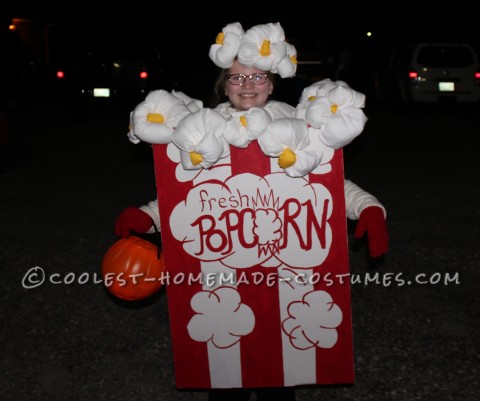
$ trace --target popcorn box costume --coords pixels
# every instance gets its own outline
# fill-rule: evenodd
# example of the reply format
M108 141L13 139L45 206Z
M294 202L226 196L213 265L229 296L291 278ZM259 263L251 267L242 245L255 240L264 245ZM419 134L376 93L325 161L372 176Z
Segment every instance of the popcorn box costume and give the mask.
M181 92L154 91L132 112L129 137L132 142L146 141L153 144L154 159L166 277L176 384L178 388L203 388L268 387L319 384L352 383L354 379L348 255L342 148L362 132L366 119L362 111L366 98L342 82L324 80L305 88L296 109L281 102L268 102L265 107L237 113L227 102L212 110ZM236 58L244 65L290 77L296 73L296 49L286 42L282 27L278 24L256 25L245 32L238 22L223 28L209 54L216 65L228 69Z

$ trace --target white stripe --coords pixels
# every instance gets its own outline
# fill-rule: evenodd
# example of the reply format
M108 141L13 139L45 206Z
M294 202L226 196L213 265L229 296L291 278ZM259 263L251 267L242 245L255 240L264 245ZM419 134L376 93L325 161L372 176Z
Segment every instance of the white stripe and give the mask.
M242 387L241 365L240 346L240 342L228 348L221 349L214 346L211 340L207 342L208 359L211 384L212 388L221 388ZM217 261L211 262L207 262L201 261L201 270L204 275L213 274L217 274L220 281L209 287L207 282L203 282L203 290L211 291L220 286L227 285L230 287L236 287L236 284L222 282L222 277L226 278L236 271L226 267Z
M240 342L231 347L224 349L216 348L210 340L207 344L208 358L211 384L212 388L219 388L242 387L241 367L240 346ZM236 288L236 284L230 282L226 283L221 281L229 277L233 273L235 278L235 270L226 267L219 262L201 262L201 268L203 275L208 273L217 274L220 281L209 287L205 281L202 289L210 291L221 285L227 285ZM232 175L230 165L219 168L213 169L215 179L224 181ZM213 177L208 174L203 174L193 183L197 185L201 182ZM222 159L222 163L231 164L230 157Z
M293 347L287 335L282 330L282 343L284 376L284 385L287 386L316 383L316 354L315 347L305 350L301 350ZM279 279L279 294L281 322L288 317L287 308L291 301L300 301L305 294L313 290L313 284L308 283L302 284L297 282L301 280L295 280L295 274L291 269L287 269L280 267L278 271ZM302 270L302 274L309 277L311 270Z
M240 350L240 342L231 347L224 349L220 349L214 346L210 340L207 347L210 371L211 388L221 388L242 387L241 367Z

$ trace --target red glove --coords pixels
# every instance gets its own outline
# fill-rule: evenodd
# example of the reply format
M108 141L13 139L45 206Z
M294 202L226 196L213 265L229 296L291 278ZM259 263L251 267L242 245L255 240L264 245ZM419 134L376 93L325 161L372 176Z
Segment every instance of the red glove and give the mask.
M127 237L130 235L130 231L133 231L137 233L144 233L148 231L153 225L153 221L151 217L146 213L140 209L135 207L128 207L124 210L123 210L117 218L115 224L115 235L123 237Z
M360 214L359 220L354 234L355 238L359 239L367 233L368 239L369 252L371 257L378 257L387 253L389 239L386 222L383 211L380 207L374 206L370 206L363 210Z

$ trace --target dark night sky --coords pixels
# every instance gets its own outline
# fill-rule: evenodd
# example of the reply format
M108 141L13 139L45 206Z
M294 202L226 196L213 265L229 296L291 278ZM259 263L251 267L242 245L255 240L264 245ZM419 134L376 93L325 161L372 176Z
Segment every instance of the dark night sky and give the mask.
M420 3L384 4L364 2L348 5L341 2L318 4L306 7L276 6L251 3L217 3L198 6L198 2L191 4L187 1L178 2L178 6L172 3L168 13L165 5L159 12L153 8L129 5L128 16L115 16L113 11L100 13L82 2L82 11L90 11L86 17L77 13L63 14L57 9L48 14L48 3L42 3L42 11L35 13L35 7L29 6L28 13L20 6L11 7L8 1L0 4L0 14L3 23L9 17L37 18L47 23L57 23L49 32L62 31L58 26L70 27L69 35L58 34L56 39L63 42L61 53L79 52L81 44L89 37L94 41L100 40L121 42L128 38L149 38L159 50L163 61L180 74L188 74L192 71L203 71L211 68L208 51L216 36L226 24L239 21L245 30L258 23L280 22L288 40L296 46L300 62L306 54L317 54L318 58L325 59L343 48L352 49L370 59L378 58L392 44L402 42L435 41L467 41L478 47L480 40L480 24L478 20L480 6L478 1L458 1L447 9L436 5ZM366 31L371 31L374 35L367 38ZM121 13L122 8L114 11Z
M122 8L116 3L110 6L106 4L101 6L106 10L99 10L98 3L81 2L81 9L66 12L58 3L53 6L47 2L26 6L21 3L7 0L0 5L0 15L5 16L48 17L55 19L74 19L88 23L95 23L101 21L107 26L118 27L127 25L145 27L153 32L172 32L182 38L182 32L196 32L199 39L213 35L227 23L238 21L246 28L256 23L281 22L286 29L287 36L292 34L301 35L305 32L328 36L331 40L337 37L342 38L352 32L359 30L371 29L389 36L406 36L410 38L429 35L455 38L459 36L480 36L478 18L480 6L478 1L457 1L442 8L438 3L424 2L381 3L365 1L351 4L339 2L304 3L300 6L292 2L282 5L271 3L237 3L219 2L209 3L185 0L178 2L169 2L168 7L164 3L158 8L141 3L128 5Z

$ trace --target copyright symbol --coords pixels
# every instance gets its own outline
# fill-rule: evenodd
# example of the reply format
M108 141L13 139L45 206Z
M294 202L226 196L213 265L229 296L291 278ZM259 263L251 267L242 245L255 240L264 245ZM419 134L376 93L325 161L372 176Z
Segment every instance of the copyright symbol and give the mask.
M45 279L45 273L42 267L36 266L31 268L30 268L24 276L22 282L22 286L26 289L30 289L35 288L43 284L43 283Z

